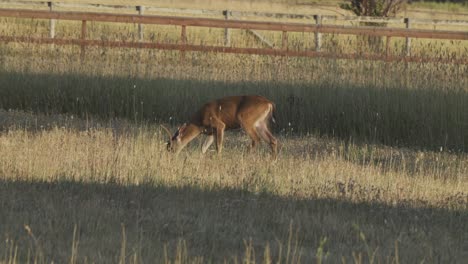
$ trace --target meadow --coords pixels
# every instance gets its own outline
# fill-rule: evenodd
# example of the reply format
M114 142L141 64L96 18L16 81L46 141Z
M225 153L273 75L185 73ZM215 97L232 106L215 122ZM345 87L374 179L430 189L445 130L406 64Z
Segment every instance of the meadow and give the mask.
M30 124L26 127L11 127L0 135L1 212L2 256L4 262L98 262L102 263L191 262L266 262L297 263L302 262L403 263L420 261L435 262L461 262L465 258L468 157L446 152L434 152L367 144L350 144L339 140L313 136L278 135L283 149L277 162L271 163L266 146L254 154L246 154L247 136L229 132L222 157L211 152L205 156L200 153L200 140L176 158L165 150L165 135L154 125L139 125L123 120L82 120L61 115L39 115L4 110L0 115L3 124Z
M427 63L400 63L195 53L187 52L183 61L178 52L148 50L89 48L81 61L78 47L42 46L25 44L1 43L0 48L0 229L0 263L149 263L274 263L461 263L467 258L468 224L468 80L466 65ZM241 131L228 132L223 155L217 155L213 148L206 156L200 153L201 137L176 158L166 151L166 136L158 125L163 123L174 129L187 120L197 107L208 100L233 94L261 94L277 103L277 124L271 127L281 143L278 161L271 162L266 144L255 153L247 153L248 137ZM415 43L415 51L423 54L461 57L467 44L463 42L429 42ZM1 25L4 34L27 32L46 34L46 21L9 21ZM89 34L133 38L134 28L94 25ZM353 38L336 41L330 36L324 40L324 49L346 49L360 46ZM240 31L233 35L240 45L251 45L251 39ZM204 41L194 30L189 37L192 41ZM72 32L72 24L63 24L62 32ZM173 37L169 30L161 33L168 41Z

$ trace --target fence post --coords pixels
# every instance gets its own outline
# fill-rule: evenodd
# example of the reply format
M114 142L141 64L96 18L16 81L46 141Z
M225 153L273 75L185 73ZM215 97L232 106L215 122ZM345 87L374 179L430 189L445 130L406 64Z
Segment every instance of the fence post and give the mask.
M390 57L390 44L389 46L391 38L392 37L388 36L386 38L386 54L385 52L386 60L388 61Z
M286 51L288 48L288 40L287 31L283 31L282 34L282 50Z
M87 31L87 27L86 20L82 20L82 24L81 39L81 60L83 63L85 55L85 50L86 46L84 42L86 38Z
M186 29L186 25L182 25L181 32L181 44L186 45L187 43ZM182 47L181 54L181 60L184 61L185 59L185 47Z
M225 46L229 46L231 45L230 40L230 30L229 28L225 28L224 36L225 40ZM225 15L225 20L229 20L231 15L231 11L227 10L224 10L223 13L224 17Z
M56 20L54 19L50 19L50 30L49 34L50 38L54 38L55 36L55 26ZM53 2L47 2L49 9L49 11L53 12Z
M143 41L144 35L144 25L139 23L138 26L139 41ZM137 6L137 9L138 13L140 16L144 14L145 8L144 6Z
M321 33L318 32L318 27L320 27L322 23L322 16L320 15L314 15L315 23L317 27L317 30L315 32L315 47L316 51L320 51L321 50L322 38Z
M406 56L410 56L411 54L411 39L408 37L406 37ZM405 18L404 21L406 25L406 28L409 29L410 29L411 24L410 23L410 18Z

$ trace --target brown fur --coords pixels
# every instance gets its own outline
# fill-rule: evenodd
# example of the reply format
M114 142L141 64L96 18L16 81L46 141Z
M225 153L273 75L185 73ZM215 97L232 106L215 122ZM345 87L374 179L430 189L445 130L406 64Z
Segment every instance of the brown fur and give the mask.
M273 158L277 156L277 140L271 133L268 128L268 122L272 119L273 113L275 107L274 103L263 97L254 95L246 96L233 96L221 98L207 103L200 108L192 117L188 123L179 128L173 136L169 135L170 139L168 149L178 153L191 141L196 137L202 133L208 135L207 139L203 145L202 150L205 153L216 137L216 145L218 153L221 153L222 149L224 135L224 131L232 129L241 128L247 133L252 140L251 148L255 147L261 139L265 140L271 146Z

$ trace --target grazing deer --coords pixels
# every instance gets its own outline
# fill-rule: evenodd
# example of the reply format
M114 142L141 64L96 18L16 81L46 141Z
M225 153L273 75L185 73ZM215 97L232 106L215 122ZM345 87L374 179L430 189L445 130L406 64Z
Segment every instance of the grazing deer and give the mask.
M263 97L254 95L246 96L234 96L221 98L207 103L197 112L193 116L189 123L182 126L172 135L166 127L162 126L169 136L169 140L167 149L178 154L189 142L202 133L208 135L202 146L202 153L205 153L211 145L216 137L216 144L217 152L221 154L224 135L225 130L241 128L247 133L252 140L250 149L254 149L256 145L260 142L260 138L269 143L272 151L273 158L276 158L277 152L277 140L269 130L268 125L270 119L274 119L274 113L275 107L274 103Z

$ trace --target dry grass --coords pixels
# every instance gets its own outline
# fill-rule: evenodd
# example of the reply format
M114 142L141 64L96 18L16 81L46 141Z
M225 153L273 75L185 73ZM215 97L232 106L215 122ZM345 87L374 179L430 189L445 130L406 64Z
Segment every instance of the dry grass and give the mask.
M466 259L465 241L468 230L468 133L468 78L465 65L352 61L188 53L183 62L177 52L89 48L83 62L79 58L79 48L69 47L21 45L0 44L0 110L0 150L0 262L72 263L91 262L105 263L192 262L338 263L374 263L461 262ZM165 151L165 140L158 126L159 122L169 123L174 127L187 119L195 108L208 100L226 95L248 93L265 95L277 103L278 125L273 128L281 143L280 159L271 163L266 145L253 154L246 154L247 137L240 132L228 133L223 155L199 153L201 141L196 140L177 158ZM467 50L464 42L418 44L417 53L441 56L463 56ZM134 38L135 28L95 24L88 29L92 37ZM4 33L23 32L46 34L47 21L17 21L13 24L0 24ZM359 47L357 39L342 43L332 37L324 40L324 49L347 51L346 43ZM251 45L253 40L240 31L234 34L237 45ZM74 25L65 23L57 25L59 34L73 35ZM170 28L155 35L155 39L176 40ZM188 34L191 41L200 42L208 32L194 31Z
M7 242L2 242L4 255L12 245L18 248L18 259L25 262L28 251L41 262L64 262L71 256L80 262L86 259L101 262L116 262L122 252L121 243L126 242L125 259L130 262L164 261L164 245L168 246L169 258L176 258L179 253L186 259L202 258L202 262L241 259L252 249L257 253L250 258L258 262L270 258L274 261L291 262L292 256L305 262L316 261L319 250L323 250L323 258L332 263L343 259L368 262L372 257L381 262L391 262L398 258L405 262L426 261L462 261L464 232L466 228L468 156L447 153L423 152L372 145L350 145L331 139L312 137L279 137L283 147L279 160L273 163L269 161L266 146L259 153L246 155L247 137L232 133L228 135L227 147L221 157L212 153L204 156L199 153L200 142L194 142L188 150L176 158L168 154L159 129L116 120L100 123L95 120L78 120L70 117L33 115L20 112L0 112L3 124L12 119L31 126L11 128L0 135L0 162L2 222L0 232ZM78 230L79 241L72 255L73 228ZM287 260L286 249L292 235L291 256ZM184 250L179 244L182 239L186 245ZM127 231L122 239L122 228ZM23 230L25 225L33 232ZM395 242L399 248L395 254ZM267 246L270 253L264 255ZM289 232L290 221L293 231Z
M420 57L461 58L467 53L468 45L465 41L413 39L411 55ZM380 41L380 46L376 47L369 44L366 38L361 36L354 36L327 34L323 34L322 50L327 52L346 53L369 53L370 50L379 53L384 53L384 40ZM99 23L88 23L88 39L138 41L137 24ZM2 23L0 29L4 35L42 36L48 36L49 20L40 20L1 18ZM219 45L224 45L224 29L218 29L194 27L188 27L187 34L189 44ZM176 43L180 42L180 27L172 26L145 25L144 36L144 41L149 42ZM315 50L314 33L290 33L288 35L288 50ZM270 2L249 2L253 7L247 10L265 10L297 13L326 14L323 10L308 10L308 5L299 5L299 10L289 10L288 7L297 7L297 5L288 4L281 8L265 7L262 6L275 4ZM81 21L58 21L56 25L56 38L78 38L81 33ZM251 35L242 30L231 30L231 46L236 47L260 47L264 45ZM390 51L392 55L405 55L405 38L398 38L392 37L390 44ZM447 30L466 30L466 27L459 26L412 24L412 28ZM276 46L282 46L282 32L258 31L271 43ZM233 1L229 3L220 4L221 9L243 10L245 1ZM176 7L201 8L205 5L197 5L193 6L183 1L179 3L168 1L161 6ZM327 21L326 24L333 24L356 25L356 23L339 21ZM275 19L279 21L309 23L312 21L302 20L285 20ZM236 19L261 20L267 18L258 18L249 17ZM404 28L406 24L392 24L388 26ZM84 9L64 8L58 11L73 10L83 11ZM213 9L220 3L210 3L208 8ZM173 15L175 14L150 13L146 14ZM114 4L129 4L124 1ZM268 18L269 22L275 18ZM101 2L110 4L105 1Z
M416 63L412 64L356 61L322 60L295 58L277 58L257 56L238 56L222 54L187 53L185 62L181 63L179 53L173 52L95 49L89 49L85 61L80 64L77 49L52 49L48 47L26 46L26 48L6 45L2 59L4 71L0 73L5 86L0 97L0 106L5 109L20 109L50 113L72 113L84 118L88 115L99 116L103 118L125 117L134 121L148 120L166 122L176 125L187 120L194 108L211 99L234 94L260 94L272 99L278 106L279 125L277 131L324 134L352 141L378 142L396 146L412 146L434 150L443 149L460 152L467 150L466 120L468 112L466 85L467 81L466 66L458 65ZM43 54L39 58L34 54Z
M202 9L217 10L226 10L226 9L242 11L265 11L278 12L301 13L307 13L312 14L319 13L335 15L346 13L346 11L340 9L336 1L330 5L329 3L324 3L308 5L292 3L286 3L283 1L241 1L219 0L215 1L199 0L186 1L186 0L179 1L165 0L141 0L137 1L119 0L63 0L64 3L96 3L114 5L128 5L137 6L135 5L152 6L175 8ZM9 8L14 5L8 4ZM32 0L35 1L40 2L40 0Z

